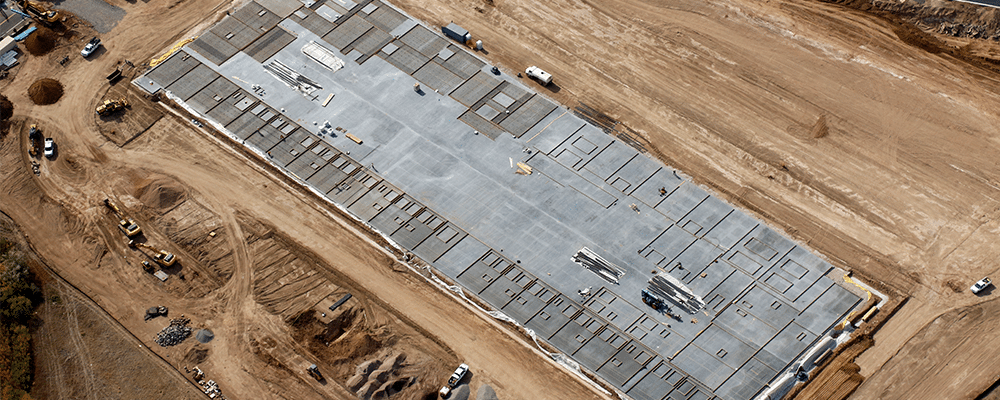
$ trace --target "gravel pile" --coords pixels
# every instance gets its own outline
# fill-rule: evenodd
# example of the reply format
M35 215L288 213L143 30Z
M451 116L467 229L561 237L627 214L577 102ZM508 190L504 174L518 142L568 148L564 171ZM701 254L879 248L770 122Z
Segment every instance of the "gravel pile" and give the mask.
M190 319L181 317L183 318L174 319L170 321L170 325L159 332L154 340L154 342L164 347L171 346L179 344L191 335L192 329L186 325L190 322Z
M214 333L207 329L202 329L196 332L195 336L198 341L202 343L207 343L214 339Z
M490 385L484 384L479 387L475 400L499 400L493 388Z

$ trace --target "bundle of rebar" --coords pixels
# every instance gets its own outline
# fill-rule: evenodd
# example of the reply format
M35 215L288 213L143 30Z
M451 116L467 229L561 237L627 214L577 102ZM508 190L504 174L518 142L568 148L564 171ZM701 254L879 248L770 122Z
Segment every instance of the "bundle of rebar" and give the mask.
M678 280L670 276L663 273L659 273L651 278L648 283L647 291L656 296L667 299L673 302L690 313L696 312L702 309L705 305L704 301Z
M572 256L572 261L595 273L602 278L612 283L617 284L619 283L620 278L624 276L625 271L613 264L609 262L586 247L585 247Z
M264 66L264 69L273 76L281 81L290 87L306 96L311 96L313 92L323 88L320 84L300 74L286 65L279 61L275 60Z

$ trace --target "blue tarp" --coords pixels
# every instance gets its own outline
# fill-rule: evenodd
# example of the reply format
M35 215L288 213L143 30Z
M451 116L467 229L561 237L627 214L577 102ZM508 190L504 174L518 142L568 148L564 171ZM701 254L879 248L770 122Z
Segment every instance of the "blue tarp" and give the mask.
M37 29L37 27L32 26L20 34L14 37L15 42L16 41L21 41L23 40L29 35Z

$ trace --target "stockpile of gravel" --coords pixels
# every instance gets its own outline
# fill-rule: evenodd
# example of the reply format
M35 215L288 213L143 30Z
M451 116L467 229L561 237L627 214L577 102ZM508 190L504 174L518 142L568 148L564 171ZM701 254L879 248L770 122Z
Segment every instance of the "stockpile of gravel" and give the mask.
M184 318L172 319L169 325L158 333L156 339L155 337L154 342L164 347L176 345L182 342L191 335L191 328L186 325L190 322L190 319Z
M499 400L493 388L490 385L484 384L479 387L477 391L476 400Z
M206 343L214 339L214 333L207 329L201 329L195 333L195 337L198 341L202 343Z

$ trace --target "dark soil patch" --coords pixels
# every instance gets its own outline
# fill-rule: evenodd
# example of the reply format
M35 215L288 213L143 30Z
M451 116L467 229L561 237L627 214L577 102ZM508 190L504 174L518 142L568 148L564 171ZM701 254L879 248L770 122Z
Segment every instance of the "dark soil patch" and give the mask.
M24 41L24 47L31 55L38 56L45 55L55 47L58 37L56 33L45 27L39 27L36 31L29 35Z
M13 112L13 105L7 97L3 95L0 95L0 121L6 121L12 116Z

